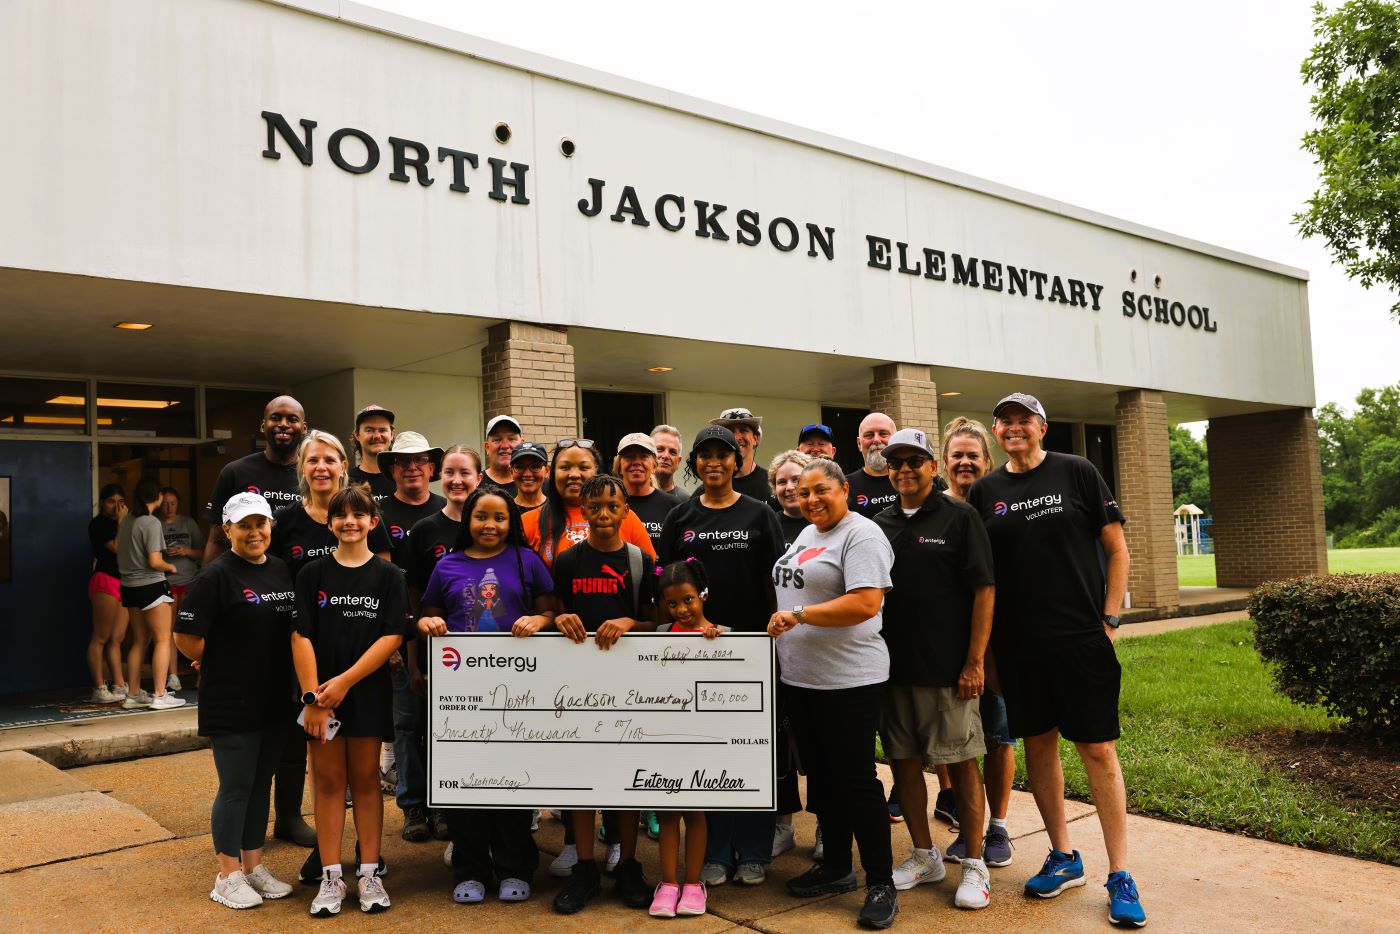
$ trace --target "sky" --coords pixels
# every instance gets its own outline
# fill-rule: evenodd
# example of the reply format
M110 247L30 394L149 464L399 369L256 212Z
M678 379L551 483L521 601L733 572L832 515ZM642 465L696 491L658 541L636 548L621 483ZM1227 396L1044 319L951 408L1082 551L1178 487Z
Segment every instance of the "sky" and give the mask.
M1316 187L1316 169L1298 141L1311 125L1309 95L1298 69L1313 44L1311 0L1181 0L1168 4L936 0L854 3L711 0L703 5L597 0L591 3L521 0L506 5L440 0L370 0L371 6L863 143L1145 225L1308 270L1317 402L1351 406L1359 389L1400 382L1400 324L1388 317L1393 293L1357 286L1332 262L1321 242L1303 240L1290 220Z

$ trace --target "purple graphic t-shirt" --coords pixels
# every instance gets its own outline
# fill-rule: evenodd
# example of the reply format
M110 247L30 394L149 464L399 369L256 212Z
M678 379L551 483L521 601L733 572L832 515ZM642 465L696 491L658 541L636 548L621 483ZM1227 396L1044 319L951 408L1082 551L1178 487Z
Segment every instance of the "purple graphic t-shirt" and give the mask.
M520 616L533 615L535 597L553 592L553 583L544 562L532 549L508 546L502 553L490 558L474 558L462 553L452 553L439 560L420 599L423 607L436 607L444 609L448 632L508 632Z

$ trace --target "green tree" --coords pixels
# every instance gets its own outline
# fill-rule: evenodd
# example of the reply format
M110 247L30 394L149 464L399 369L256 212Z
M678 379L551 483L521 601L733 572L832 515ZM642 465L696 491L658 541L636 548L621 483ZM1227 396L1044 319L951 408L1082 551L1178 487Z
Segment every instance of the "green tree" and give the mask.
M1356 409L1352 414L1331 403L1322 407L1318 415L1326 522L1341 547L1400 545L1400 383L1378 389L1364 388L1356 398Z
M1311 111L1318 125L1302 137L1302 148L1312 154L1319 171L1321 187L1308 200L1306 210L1293 217L1304 237L1321 237L1337 262L1366 289L1376 284L1394 290L1400 289L1400 164L1400 4L1386 0L1349 0L1330 13L1322 3L1314 5L1314 34L1317 42L1300 68L1305 82L1312 88ZM1400 322L1399 300L1390 310Z
M1187 429L1172 425L1169 429L1169 444L1174 508L1190 503L1199 507L1208 515L1212 512L1208 464L1208 456L1204 442L1196 439Z

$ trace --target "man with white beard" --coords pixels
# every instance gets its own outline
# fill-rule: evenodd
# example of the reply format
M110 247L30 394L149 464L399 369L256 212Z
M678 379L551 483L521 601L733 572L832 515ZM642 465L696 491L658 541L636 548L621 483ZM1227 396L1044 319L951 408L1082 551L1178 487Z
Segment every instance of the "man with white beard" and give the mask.
M862 469L851 473L847 477L849 486L848 509L870 519L890 505L898 501L898 495L888 477L888 468L882 452L897 429L894 421L884 413L872 412L863 419L859 427L856 443L864 462Z

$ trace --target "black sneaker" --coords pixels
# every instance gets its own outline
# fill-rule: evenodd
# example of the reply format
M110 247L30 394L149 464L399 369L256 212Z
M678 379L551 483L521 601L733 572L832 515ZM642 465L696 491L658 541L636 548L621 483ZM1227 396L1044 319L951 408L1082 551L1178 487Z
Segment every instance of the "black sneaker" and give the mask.
M800 897L812 897L828 894L838 894L853 891L858 887L855 872L850 869L839 875L829 870L826 862L788 881L787 886L791 894Z
M319 885L323 874L323 869L318 847L313 846L308 856L299 870L298 877L300 882L310 885Z
M865 901L858 915L858 922L862 927L874 929L886 929L892 925L898 913L898 907L895 887L891 884L867 885Z
M890 823L897 823L904 822L905 818L902 812L902 807L898 799L898 787L896 786L891 788L889 796L887 800L887 809Z
M418 843L427 841L433 835L429 824L427 808L420 806L415 806L407 809L404 815L404 822L401 835L405 841Z
M568 915L581 911L586 905L588 901L601 893L601 882L596 862L590 860L581 860L574 868L563 889L557 893L553 901L553 908L556 913Z
M645 908L651 905L654 893L644 877L642 867L638 860L634 858L621 861L614 872L615 890L625 905L632 908Z
M936 797L934 808L934 817L947 823L955 830L959 829L959 821L957 812L956 799L953 791L951 789L939 791Z
M375 875L382 878L388 875L387 864L382 854L377 863ZM360 844L357 840L354 847L355 866L357 871L360 863Z

